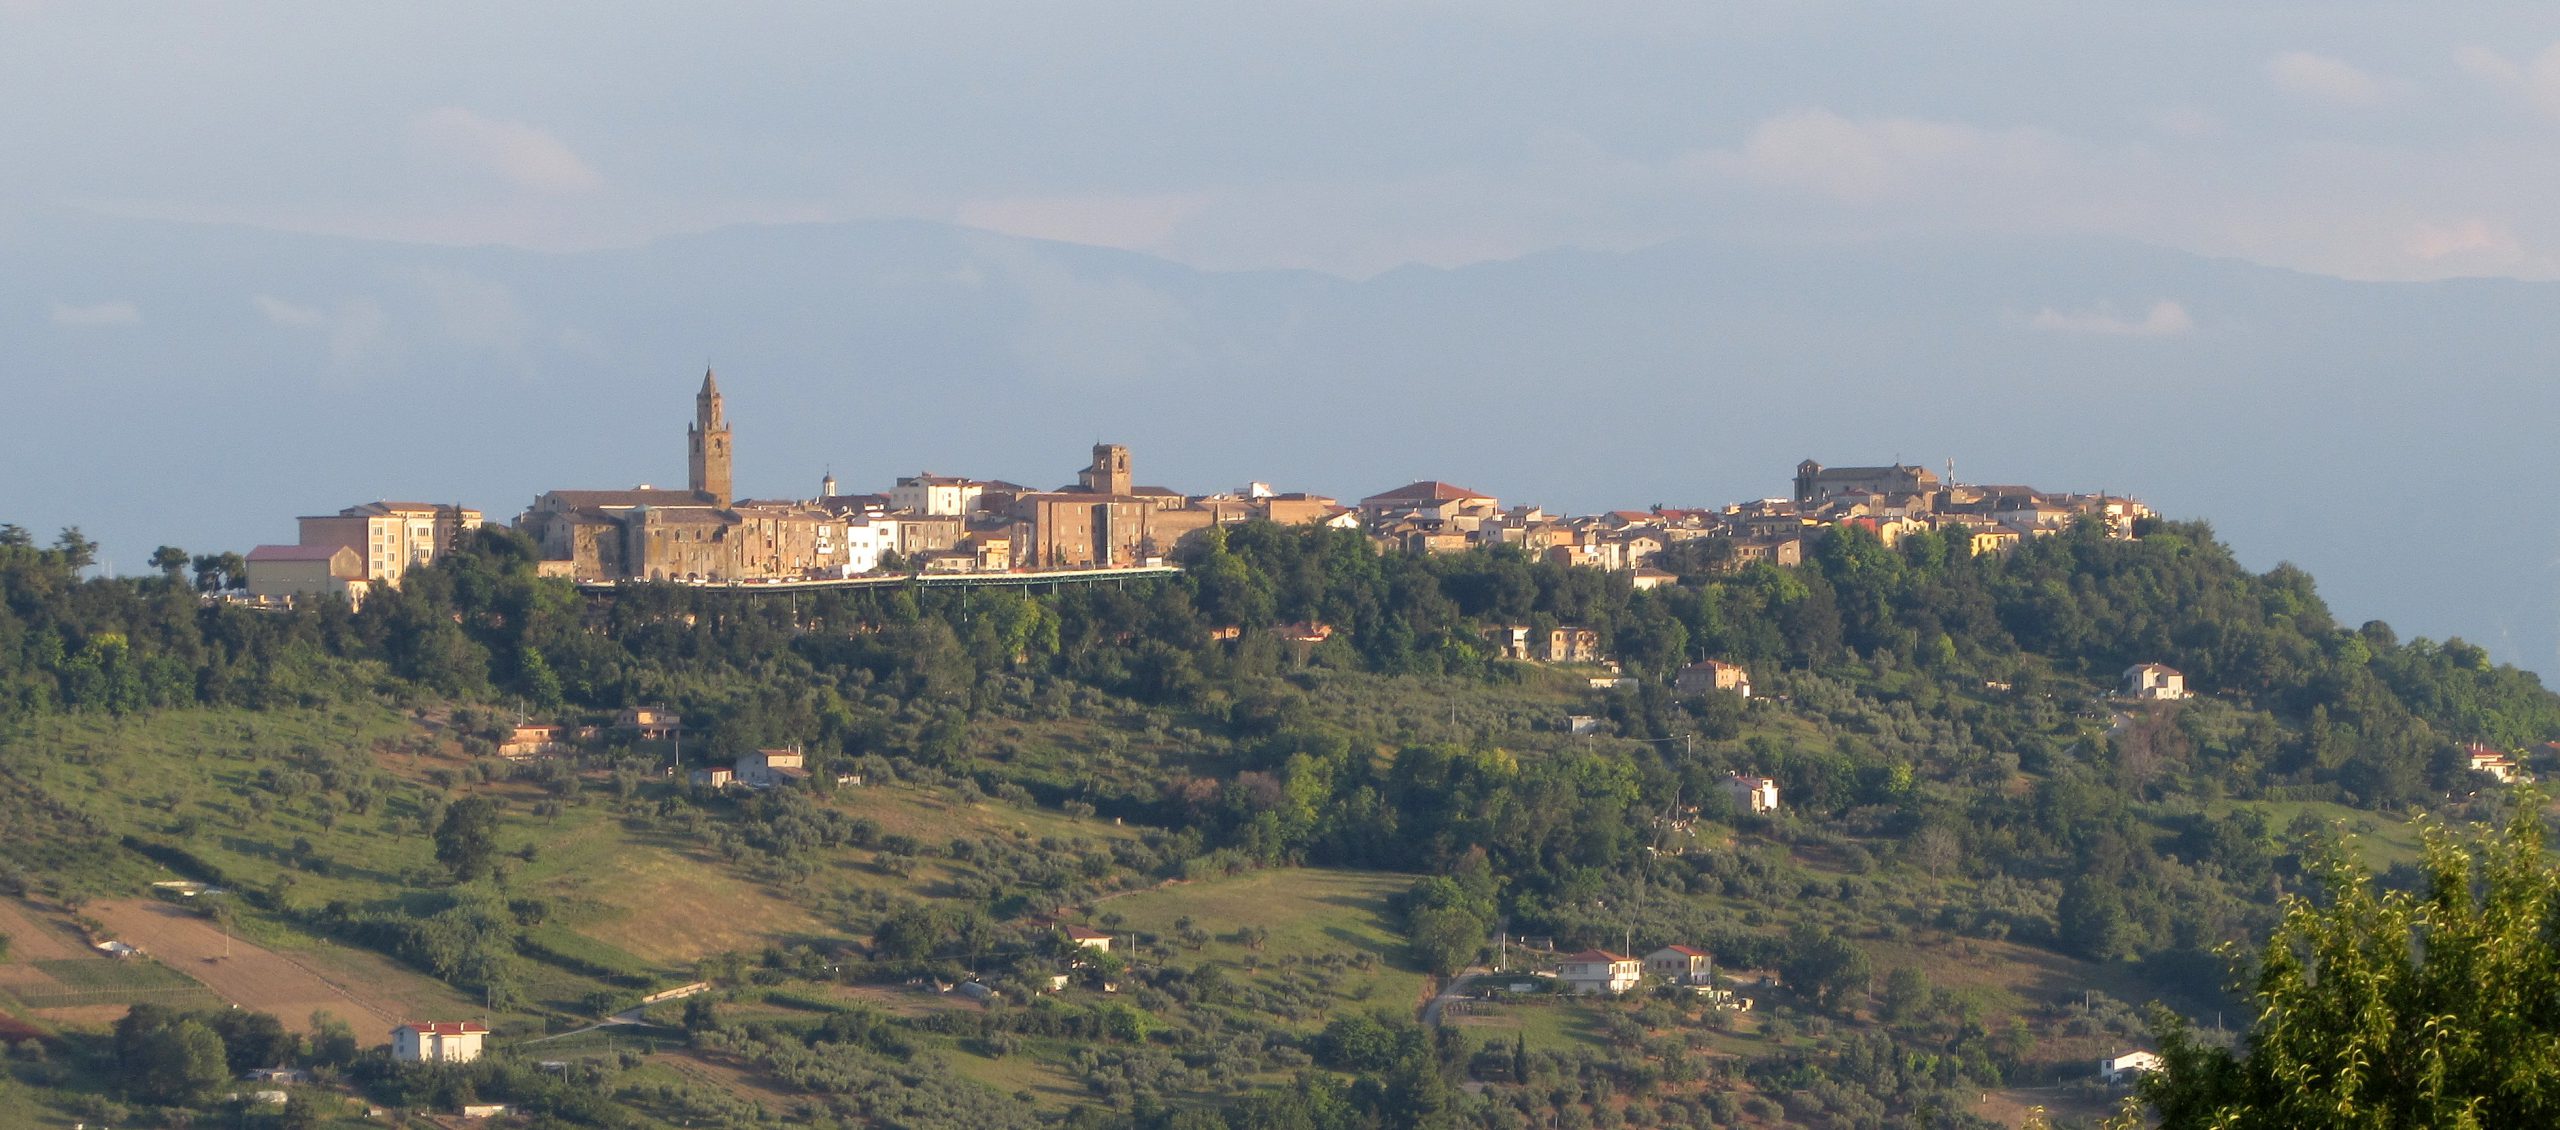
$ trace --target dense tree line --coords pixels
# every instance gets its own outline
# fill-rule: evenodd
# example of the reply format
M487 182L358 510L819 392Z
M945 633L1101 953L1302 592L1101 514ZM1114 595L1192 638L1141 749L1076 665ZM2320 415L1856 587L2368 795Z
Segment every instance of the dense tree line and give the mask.
M2337 625L2299 569L2249 573L2199 524L2154 524L2128 542L2089 527L1973 557L1959 535L1914 535L1890 547L1855 529L1822 539L1799 568L1734 567L1703 546L1671 553L1684 583L1638 592L1624 578L1497 550L1440 556L1381 554L1357 534L1250 525L1221 529L1184 550L1182 577L1057 591L905 589L779 594L640 585L595 598L536 575L532 546L496 528L355 611L329 601L286 614L205 598L229 567L172 551L160 577L81 580L91 549L73 530L46 548L21 533L0 537L0 721L54 712L133 713L180 705L260 707L361 699L521 703L568 716L665 701L708 732L698 757L797 743L820 765L906 775L1150 825L1144 843L1084 857L975 843L948 847L984 857L966 902L882 906L872 946L883 961L917 967L987 951L1019 917L1121 867L1169 877L1301 862L1426 874L1397 908L1417 965L1445 974L1466 967L1495 925L1608 945L1631 933L1699 940L1737 963L1774 968L1814 1014L1885 1007L1848 925L1922 921L1964 935L2041 943L2094 961L2134 961L2159 986L2210 995L2221 976L2212 948L2271 926L2280 894L2319 874L2324 829L2269 820L2230 802L2323 800L2394 812L2475 788L2456 743L2520 746L2560 735L2560 698L2465 642L2400 641L2385 624ZM1424 727L1411 687L1524 685L1536 675L1492 656L1487 628L1589 625L1640 685L1601 697L1604 740L1494 743L1464 726ZM494 866L493 813L464 802L419 817L460 888L413 916L323 907L321 925L502 999L528 912L473 887ZM1425 1037L1349 1032L1366 1090L1318 1080L1248 1100L1228 1120L1418 1125L1441 1119L1457 1071ZM1756 1068L1772 1083L1864 1073L1918 1112L1934 1088L1993 1082L2013 1056L2001 1036L1949 1022L1943 1030ZM892 842L797 793L736 805L676 806L656 816L782 878L810 845L879 844L886 868L945 846ZM1105 739L1073 758L1016 759L992 735L1011 723L1108 715L1141 718L1151 743ZM882 1048L764 1038L735 1045L811 1078L867 1079L898 1069ZM2176 665L2206 696L2189 703L2126 707L2098 694L2140 660ZM79 831L81 817L1 776L0 823L13 843ZM1704 656L1745 662L1776 705L1671 690L1679 666ZM1775 776L1788 808L1776 821L1731 811L1721 781L1733 770ZM1708 919L1684 899L1697 893L1794 910L1795 922ZM1728 846L1674 839L1699 822L1761 834ZM1138 1038L1107 1069L1132 1079L1157 1070ZM1925 986L1893 988L1896 1015L1930 1015ZM1130 1014L1043 1019L1108 1036ZM1830 1108L1854 1125L1883 1117L1844 1092ZM1334 629L1321 644L1286 640L1276 629L1307 622ZM1841 861L1822 875L1757 842ZM203 1041L165 1024L169 1064ZM1180 978L1156 990L1215 998L1218 985Z

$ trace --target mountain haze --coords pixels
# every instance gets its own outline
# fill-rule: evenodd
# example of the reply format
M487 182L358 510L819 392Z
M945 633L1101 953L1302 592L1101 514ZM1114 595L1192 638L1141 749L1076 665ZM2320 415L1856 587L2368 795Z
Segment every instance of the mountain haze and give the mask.
M1197 492L1258 480L1352 498L1425 476L1566 510L1732 501L1782 492L1795 461L1954 463L1960 479L2133 493L2168 515L2209 519L2256 568L2290 558L2317 573L2340 620L2389 619L2406 635L2462 635L2529 669L2560 661L2554 536L2540 514L2553 482L2533 429L2560 408L2560 349L2542 329L2560 315L2560 284L2499 281L2363 284L2107 241L1797 245L1681 241L1631 253L1555 252L1455 269L1404 268L1360 281L1302 272L1205 272L1140 255L909 221L725 229L624 250L563 254L410 245L60 213L0 231L0 313L12 410L0 425L1 522L84 526L122 572L164 541L202 552L293 538L291 517L381 497L463 502L509 519L542 489L680 482L689 396L706 363L720 370L736 429L741 494L805 497L829 469L852 491L926 468L1047 485L1067 481L1097 438L1133 446L1140 480Z

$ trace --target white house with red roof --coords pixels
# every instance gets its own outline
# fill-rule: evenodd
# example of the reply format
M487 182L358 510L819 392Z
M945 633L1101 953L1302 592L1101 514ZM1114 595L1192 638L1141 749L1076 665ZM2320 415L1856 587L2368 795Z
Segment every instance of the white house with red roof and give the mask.
M1644 964L1635 958L1598 949L1589 949L1561 958L1556 974L1570 992L1581 995L1622 993L1637 986L1641 979Z
M1713 957L1705 951L1683 945L1669 945L1645 955L1643 966L1646 973L1666 978L1677 984L1704 984L1712 975Z
M476 1021L454 1022L416 1022L400 1025L392 1030L391 1059L403 1063L469 1063L481 1057L488 1027Z
M1112 942L1112 935L1107 932L1076 925L1067 925L1061 928L1065 936L1072 945L1098 953L1109 953Z
M1777 783L1771 777L1737 774L1730 775L1725 784L1736 810L1754 815L1762 815L1779 810L1779 796Z
M2516 761L2507 753L2479 743L2469 743L2464 748L2467 767L2472 771L2487 774L2501 783L2510 783L2520 775Z

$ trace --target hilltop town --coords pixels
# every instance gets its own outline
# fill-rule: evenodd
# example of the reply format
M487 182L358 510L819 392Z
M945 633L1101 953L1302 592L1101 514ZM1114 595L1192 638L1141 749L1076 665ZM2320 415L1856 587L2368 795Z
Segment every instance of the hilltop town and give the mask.
M772 1124L1043 1130L1989 1125L2086 1125L2178 1059L2132 1004L2237 1014L2214 948L2271 936L2342 826L2362 830L2377 871L2426 858L2408 812L2473 821L2560 756L2560 697L2473 647L2336 622L2299 570L2247 571L2204 525L2160 518L2127 497L1960 483L1920 466L1799 467L1782 498L1565 516L1430 479L1353 500L1258 487L1204 496L1139 485L1128 448L1104 443L1068 487L919 473L878 492L737 498L723 390L706 375L694 408L683 489L549 490L499 524L464 506L377 502L301 519L299 541L212 564L168 547L154 576L100 577L75 530L49 548L0 525L0 927L0 1029L17 1053L0 1073L60 1125L171 1125L221 1108L255 1127L338 1113L603 1128ZM1341 1115L1264 1118L1297 1102Z
M541 573L590 585L633 581L723 585L834 581L901 576L1019 575L1163 567L1179 545L1213 527L1248 521L1360 531L1381 548L1431 555L1510 545L1538 560L1627 574L1638 589L1676 580L1667 551L1693 572L1729 572L1757 563L1797 565L1809 541L1842 526L1867 529L1889 546L1913 532L1961 530L1972 554L1994 553L2090 519L2126 539L2153 511L2134 499L2105 493L2056 493L2019 485L1965 484L1916 465L1830 467L1808 460L1796 467L1791 494L1715 507L1643 509L1567 516L1442 481L1415 481L1352 501L1254 483L1232 491L1194 495L1137 482L1127 446L1098 443L1073 483L1045 489L1006 481L919 472L876 492L842 491L830 472L807 499L738 499L733 490L734 440L717 377L706 371L687 432L688 473L685 488L555 489L542 492L513 522L541 548ZM377 501L300 519L296 544L257 546L245 559L245 591L260 601L333 594L357 603L374 586L397 586L404 571L430 564L485 520L483 511L455 504Z

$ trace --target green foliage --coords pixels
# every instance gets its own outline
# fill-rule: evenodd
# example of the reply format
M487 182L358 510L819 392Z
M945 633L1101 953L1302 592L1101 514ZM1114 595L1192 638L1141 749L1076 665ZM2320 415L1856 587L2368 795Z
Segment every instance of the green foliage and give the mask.
M154 1102L183 1105L199 1102L232 1076L225 1042L203 1015L176 1012L148 1005L135 1006L114 1028L113 1045L119 1076L132 1095Z
M240 890L259 912L392 954L494 1003L567 1006L660 971L584 936L608 908L491 889L502 817L485 795L539 786L534 819L691 848L811 915L825 936L707 961L729 983L976 973L1004 992L996 1004L809 1035L832 985L699 1010L702 1045L790 1084L808 1116L901 1125L1021 1124L1026 1105L950 1078L943 1050L1012 1081L1056 1071L1090 1090L1075 1125L1196 1130L1222 1105L1232 1128L1503 1124L1515 1108L1550 1126L1962 1123L1946 1094L2003 1080L2056 1022L1910 955L2029 943L2109 963L2096 976L2202 1000L2215 991L2204 954L2273 921L2275 891L2300 886L2330 818L2393 810L2477 787L2452 754L2459 740L2516 746L2560 735L2560 699L2471 646L2335 625L2300 570L2245 572L2202 526L2160 525L2132 543L2083 529L1972 558L1957 531L1885 545L1852 530L1813 545L1803 567L1731 569L1707 547L1673 553L1684 583L1650 590L1502 550L1422 557L1377 552L1358 534L1243 525L1186 546L1180 578L1049 592L935 590L777 594L641 585L596 598L537 575L523 539L491 529L356 613L332 604L281 614L202 604L167 578L82 580L79 539L0 538L0 833L23 884L68 881L132 850ZM687 757L801 744L824 781L845 768L1036 827L986 835L903 828L856 793L781 788L752 797L696 797L643 775L667 753L604 749L520 772L484 762L394 782L358 740L329 755L204 751L188 771L220 799L70 804L130 768L46 735L121 733L135 716L186 704L396 716L453 702L463 731L483 742L492 699L596 721L615 706L666 701L688 716ZM1398 1021L1343 1018L1335 1004L1384 984L1400 1006L1413 979L1376 925L1400 927L1416 965L1456 973L1500 921L1574 945L1683 941L1712 948L1724 968L1774 968L1818 1015L1684 1020L1668 999L1628 1012L1550 1005L1538 1030L1485 1059ZM1150 879L1223 877L1308 863L1426 875L1380 916L1381 887L1361 894L1360 946L1327 932L1349 901L1234 933L1212 912L1131 913L1146 959L1111 971L1122 994L1101 1005L1037 993L1066 962L1028 923ZM1642 685L1602 694L1564 673L1488 659L1485 630L1588 624ZM2124 665L2146 659L2180 666L2204 698L2136 708L2102 698ZM612 1122L573 1088L489 1069L433 1084L553 1097L541 1117ZM1668 677L1700 654L1749 663L1764 697L1675 695ZM1729 771L1777 777L1787 807L1772 819L1735 816L1722 786ZM632 1100L667 1122L758 1117L671 1097ZM1453 1087L1470 1069L1484 1082L1538 1078L1537 1091L1476 1105ZM578 842L563 835L500 881L523 889ZM1876 1004L1889 1029L1859 1027L1874 956L1891 966ZM1096 819L1129 825L1098 844L1037 828ZM1270 629L1308 620L1334 629L1320 646L1285 645ZM200 588L237 580L236 560L190 558ZM1599 737L1557 732L1566 710L1601 716ZM232 1054L262 1037L196 1018ZM1308 1060L1353 1074L1271 1086ZM344 1041L324 1028L314 1058L345 1063ZM459 885L435 890L420 838Z
M491 872L497 852L498 812L496 802L490 798L474 796L456 802L447 808L435 832L436 858L445 865L457 882L467 882L487 876Z
M2381 891L2359 867L2340 858L2323 865L2324 899L2288 896L2283 922L2263 951L2252 989L2258 1015L2240 1054L2205 1045L2171 1015L2161 1018L2164 1071L2145 1080L2141 1091L2167 1128L2476 1128L2547 1125L2560 1118L2560 878L2560 869L2545 852L2539 797L2520 794L2504 833L2470 849L2442 830L2429 832L2421 891Z
M1428 971L1447 978L1472 964L1483 947L1497 914L1495 886L1487 855L1479 849L1466 857L1456 877L1432 877L1418 881L1402 900L1408 941L1418 964Z
M1787 986L1821 1011L1842 1011L1851 1006L1853 999L1864 994L1871 972L1871 962L1862 950L1837 934L1801 920L1791 931L1778 969Z

